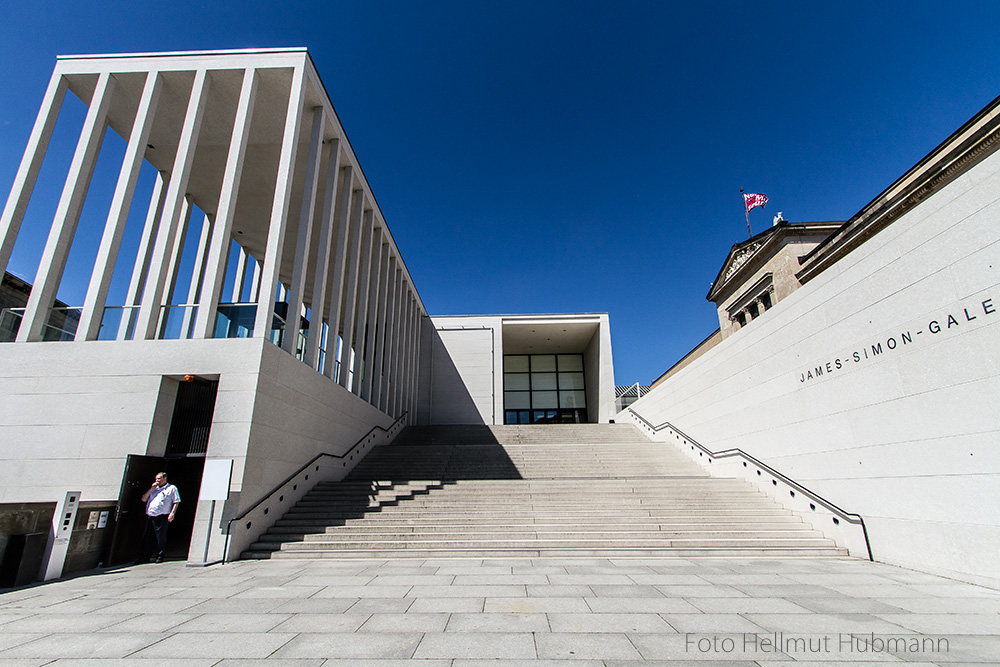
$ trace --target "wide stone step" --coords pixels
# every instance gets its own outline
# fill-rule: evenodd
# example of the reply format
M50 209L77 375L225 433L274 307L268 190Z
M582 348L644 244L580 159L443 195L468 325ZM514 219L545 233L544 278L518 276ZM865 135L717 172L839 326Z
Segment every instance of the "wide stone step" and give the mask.
M393 521L376 522L365 520L353 520L345 524L285 525L271 527L269 534L278 536L285 535L330 534L345 531L361 534L387 531L411 533L416 532L454 532L463 530L495 532L526 531L564 531L574 529L578 531L629 532L633 530L661 532L673 531L696 532L787 531L794 518L781 522L766 522L668 523L651 521L622 523L590 523L568 520L562 523L552 522L542 523L507 521L488 522L412 523ZM797 525L805 527L800 521Z
M842 548L792 548L782 547L724 548L672 548L668 550L653 548L604 547L595 549L436 549L432 550L419 548L400 550L352 549L301 552L285 551L244 551L241 557L245 559L313 560L326 558L339 559L369 559L398 558L417 559L440 558L611 558L673 557L678 558L815 558L819 557L840 558L849 556L847 550Z
M334 551L344 549L371 549L404 551L415 548L420 549L581 549L620 548L639 549L733 549L758 548L833 548L833 543L821 538L768 538L764 539L721 537L716 539L698 538L652 539L617 539L606 537L599 539L494 539L457 540L453 541L442 539L422 539L418 536L403 542L397 540L359 539L351 540L316 542L256 542L251 545L251 550L310 551Z
M521 531L507 529L490 531L460 531L456 532L415 530L411 531L373 531L362 533L349 530L339 533L334 532L280 535L269 533L261 537L258 543L344 543L370 539L391 542L407 542L414 543L428 541L476 542L481 540L498 541L517 541L574 540L604 542L608 541L635 540L642 541L665 540L672 542L684 539L710 539L753 540L790 539L787 529L764 531L725 531L721 532L669 530L590 531L556 530ZM797 539L825 539L816 531L803 531L795 534Z
M615 525L626 527L632 525L667 527L679 527L708 530L740 529L750 527L766 529L794 525L806 525L797 517L791 515L734 517L729 516L673 517L666 519L661 517L633 516L610 518L602 516L557 516L553 517L513 516L486 518L462 516L444 517L422 517L405 518L388 515L377 515L370 517L343 519L332 521L301 519L282 519L271 528L272 532L321 532L327 528L338 528L348 526L358 530L377 529L384 527L439 527L444 528L456 526L582 526L605 527Z

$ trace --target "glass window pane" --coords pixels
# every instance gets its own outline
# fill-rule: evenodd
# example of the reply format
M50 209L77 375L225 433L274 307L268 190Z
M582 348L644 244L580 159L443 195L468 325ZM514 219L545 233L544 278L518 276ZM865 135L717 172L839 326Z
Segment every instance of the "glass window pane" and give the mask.
M534 390L554 390L557 388L556 381L556 373L531 373L531 388Z
M559 394L560 407L565 408L581 408L586 407L586 391L577 391L560 391Z
M518 424L530 424L530 412L526 410L518 411Z
M504 386L505 390L526 390L530 389L529 382L529 374L518 374L504 373Z
M506 410L505 413L505 417L504 424L517 424L517 411L511 410Z
M504 392L505 409L525 409L531 407L529 400L529 392Z
M531 391L532 407L535 409L553 409L558 408L558 399L557 392L553 391Z
M504 358L504 372L528 372L529 368L528 355L506 355Z
M585 389L583 372L576 372L572 373L558 373L559 386L560 390Z
M555 360L555 355L531 355L531 372L556 371Z
M583 371L583 355L558 355L559 371Z

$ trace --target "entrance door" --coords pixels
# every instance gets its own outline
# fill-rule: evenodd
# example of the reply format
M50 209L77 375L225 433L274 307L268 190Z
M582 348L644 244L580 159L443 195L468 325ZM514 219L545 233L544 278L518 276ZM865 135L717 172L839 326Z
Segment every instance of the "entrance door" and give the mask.
M199 457L172 459L141 455L128 455L118 500L116 521L110 551L106 561L109 566L133 562L139 556L146 522L145 505L140 498L150 488L157 472L167 472L169 483L176 485L182 500L173 522L169 526L166 554L168 558L186 558L190 543L204 463L204 459Z
M166 447L166 457L205 456L207 449L219 382L195 378L179 384Z

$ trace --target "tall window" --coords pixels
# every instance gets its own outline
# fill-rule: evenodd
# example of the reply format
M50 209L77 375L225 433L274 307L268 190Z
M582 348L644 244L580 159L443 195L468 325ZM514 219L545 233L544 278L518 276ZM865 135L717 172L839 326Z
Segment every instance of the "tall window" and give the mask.
M553 423L579 423L587 421L585 385L583 367L583 356L579 354L551 355L504 355L504 401L505 413L504 424Z

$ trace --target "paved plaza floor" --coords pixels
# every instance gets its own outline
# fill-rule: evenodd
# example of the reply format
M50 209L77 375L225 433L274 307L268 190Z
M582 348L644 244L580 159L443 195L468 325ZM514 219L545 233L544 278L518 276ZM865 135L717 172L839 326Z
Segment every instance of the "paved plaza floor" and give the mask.
M498 559L247 561L196 569L175 562L106 570L0 593L0 667L136 665L227 667L254 665L308 667L343 665L455 667L571 664L609 667L656 663L739 666L880 665L902 662L929 665L1000 664L1000 591L887 565L847 559Z

